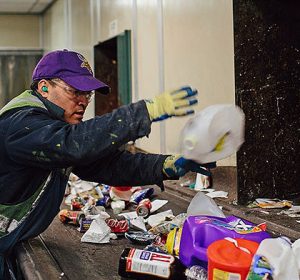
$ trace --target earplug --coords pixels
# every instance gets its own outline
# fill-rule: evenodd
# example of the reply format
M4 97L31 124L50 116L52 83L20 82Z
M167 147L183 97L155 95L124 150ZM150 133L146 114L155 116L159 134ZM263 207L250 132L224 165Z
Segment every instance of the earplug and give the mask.
M42 86L42 91L44 92L48 92L48 88L46 86Z

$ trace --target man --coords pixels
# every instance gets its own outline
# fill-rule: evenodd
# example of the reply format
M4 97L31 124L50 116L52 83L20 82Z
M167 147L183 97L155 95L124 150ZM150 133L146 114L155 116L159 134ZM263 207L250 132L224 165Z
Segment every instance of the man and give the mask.
M151 100L144 100L121 107L111 113L82 122L83 116L91 98L93 89L107 94L110 87L95 78L87 61L81 54L66 50L52 51L44 56L37 65L33 73L31 90L27 90L12 100L0 110L0 279L13 277L13 266L10 261L14 246L19 242L38 235L46 229L58 212L65 192L65 188L71 171L82 179L112 185L137 185L156 184L161 186L164 179L177 179L189 171L202 172L201 166L178 156L147 154L132 154L127 151L120 151L119 148L126 143L148 135L153 121L161 120L173 116L181 116L193 113L190 107L198 101L194 98L197 92L189 87L185 87L170 93L165 93Z

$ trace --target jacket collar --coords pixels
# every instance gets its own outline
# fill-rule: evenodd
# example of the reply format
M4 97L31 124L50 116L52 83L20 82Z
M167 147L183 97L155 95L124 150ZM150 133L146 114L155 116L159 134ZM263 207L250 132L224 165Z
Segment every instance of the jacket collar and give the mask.
M65 110L53 103L35 91L32 91L32 95L36 96L40 100L41 100L51 115L63 121L64 121L64 114Z

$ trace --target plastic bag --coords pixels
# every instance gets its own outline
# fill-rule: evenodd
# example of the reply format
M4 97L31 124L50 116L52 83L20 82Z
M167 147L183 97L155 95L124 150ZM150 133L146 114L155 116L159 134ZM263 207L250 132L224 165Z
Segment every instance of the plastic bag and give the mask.
M187 216L191 216L202 215L218 217L225 218L225 216L221 209L218 207L214 200L203 193L202 192L198 192L194 197L190 203L187 210Z

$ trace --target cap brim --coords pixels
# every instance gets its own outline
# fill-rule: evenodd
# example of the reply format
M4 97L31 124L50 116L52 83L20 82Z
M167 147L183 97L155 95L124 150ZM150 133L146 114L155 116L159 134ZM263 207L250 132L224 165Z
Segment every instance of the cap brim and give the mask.
M110 91L110 87L104 83L92 76L84 76L80 75L82 76L76 76L60 78L64 81L71 86L78 90L83 91L88 91L97 90L97 92L99 92L103 94L108 94Z

